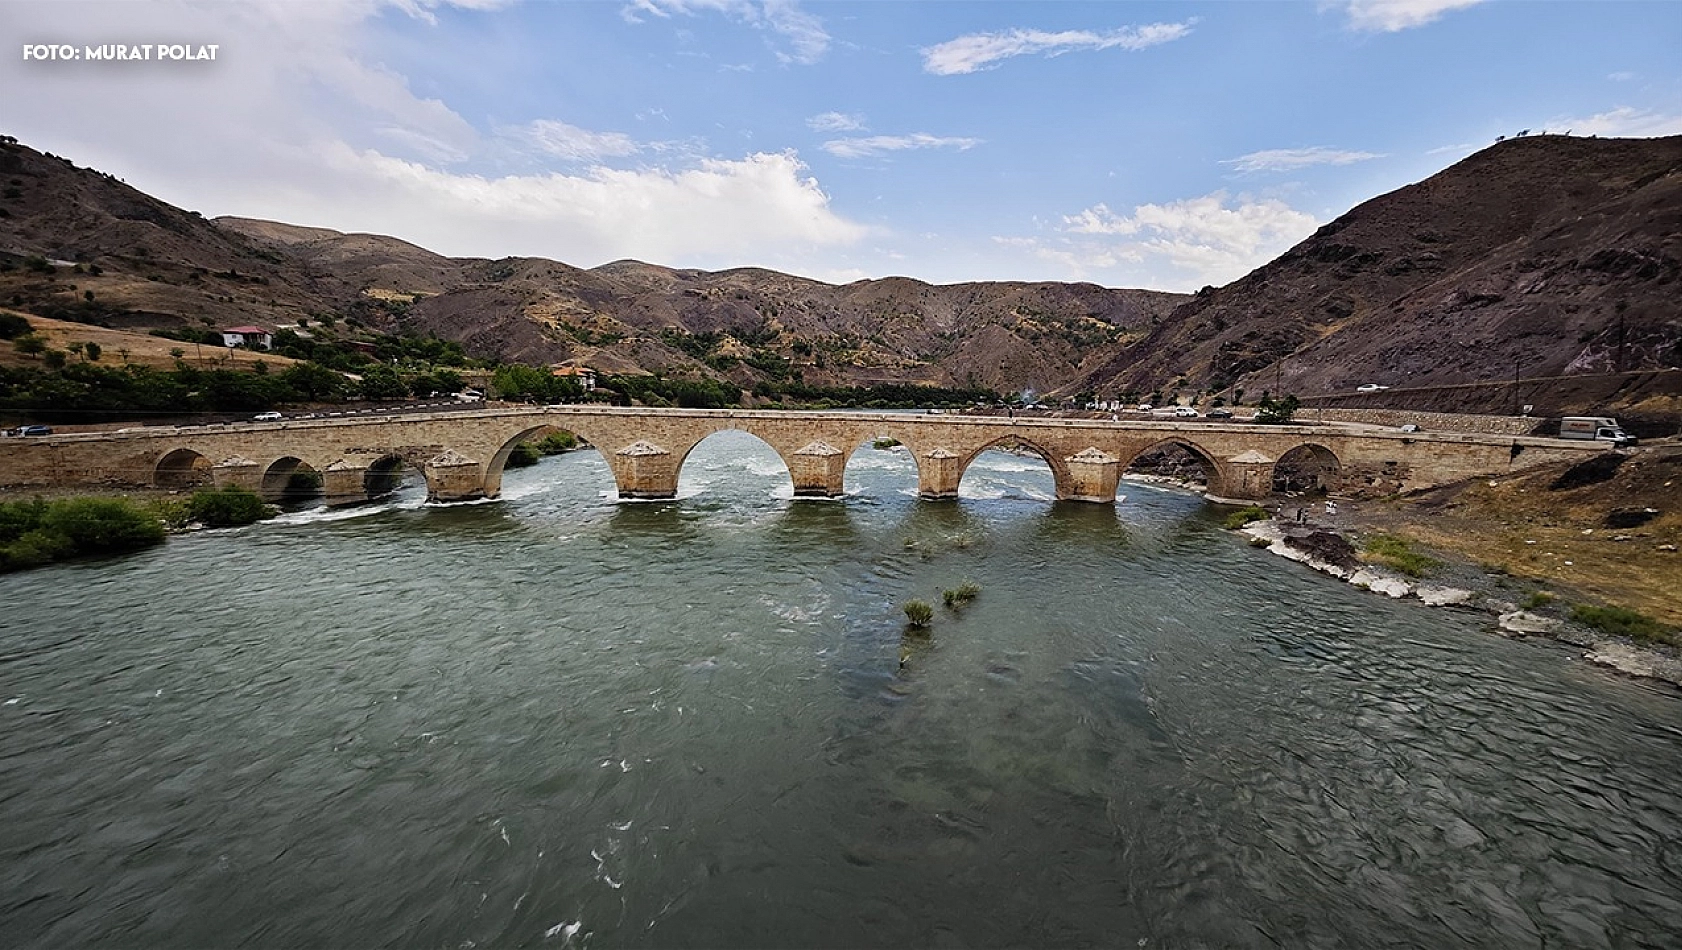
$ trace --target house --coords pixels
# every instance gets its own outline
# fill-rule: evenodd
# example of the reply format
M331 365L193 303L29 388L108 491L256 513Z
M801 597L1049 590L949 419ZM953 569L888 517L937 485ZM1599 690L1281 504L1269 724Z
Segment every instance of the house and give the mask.
M587 367L581 367L563 363L551 365L551 376L574 379L578 383L584 392L591 392L595 390L597 382L597 374L594 369Z
M231 348L235 347L258 348L268 351L272 346L272 335L267 331L257 327L247 326L225 329L221 331L224 346Z

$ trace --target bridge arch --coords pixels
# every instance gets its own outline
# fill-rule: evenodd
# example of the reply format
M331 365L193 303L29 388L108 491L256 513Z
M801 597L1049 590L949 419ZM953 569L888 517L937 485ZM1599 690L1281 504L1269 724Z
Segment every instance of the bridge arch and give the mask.
M795 488L795 463L785 451L761 434L748 427L729 425L712 429L690 442L676 454L674 469L674 493L681 494L686 481L684 471L697 447L714 438L732 433L746 437L766 449L778 464L792 496ZM767 468L767 461L763 456L757 460L747 456L740 461L740 467L754 477L775 478L777 473ZM687 480L693 486L700 476L692 470Z
M1202 446L1187 438L1169 437L1147 445L1121 464L1121 471L1177 478L1190 482L1196 482L1185 474L1188 468L1194 468L1202 474L1206 493L1219 495L1223 480L1220 464Z
M1273 466L1272 485L1275 492L1299 492L1334 491L1341 487L1341 462L1335 453L1324 445L1305 442L1291 448L1279 456Z
M520 444L560 433L568 434L579 441L577 448L595 451L602 456L604 462L608 461L604 450L594 441L573 429L552 423L546 423L525 427L507 438L487 461L484 479L484 496L494 498L500 495L502 479L510 457Z
M260 492L266 500L288 502L299 501L323 495L323 475L315 468L296 456L286 456L275 460L264 470L260 484Z
M410 474L418 474L428 482L429 497L432 493L431 479L424 467L396 452L391 452L381 456L367 466L362 479L363 492L367 499L376 499L396 493Z
M1044 462L1049 469L1053 482L1054 498L1063 499L1072 493L1071 480L1066 464L1059 454L1033 439L1013 433L995 438L971 450L959 461L956 486L961 489L963 479L969 472L973 464L981 455L994 450L1015 454L1026 452L1036 456Z
M153 482L156 487L163 489L183 489L199 487L210 484L213 478L213 466L209 458L194 449L180 447L161 455L154 467Z

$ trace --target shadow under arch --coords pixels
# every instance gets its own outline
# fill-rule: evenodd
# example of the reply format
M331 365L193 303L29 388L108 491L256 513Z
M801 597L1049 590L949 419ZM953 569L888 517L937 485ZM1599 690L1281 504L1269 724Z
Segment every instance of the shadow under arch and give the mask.
M199 487L210 484L213 479L211 461L201 453L187 448L177 448L160 457L154 468L153 481L155 486L162 489L182 489Z
M1144 475L1181 483L1198 491L1218 493L1220 482L1220 467L1207 452L1189 440L1169 437L1144 447L1122 466L1122 474Z
M1072 480L1062 459L1054 452L1023 436L1012 434L996 438L978 447L959 461L957 487L961 500L964 481L971 476L974 464L986 454L995 453L1018 459L1025 467L1018 470L1025 472L1035 470L1030 459L1036 459L1043 463L1050 477L1052 499L1062 498L1067 494Z
M503 478L510 458L520 444L545 440L553 436L564 434L571 437L575 443L574 448L563 450L567 453L587 450L596 453L600 459L607 477L606 486L611 489L616 487L609 462L600 447L581 436L578 432L561 426L546 423L524 429L509 438L490 459L486 468L484 490L486 497L494 498L500 495ZM540 449L540 454L551 454Z
M297 503L322 496L324 491L324 477L312 466L297 457L288 456L277 459L268 466L263 475L260 485L260 492L266 500L284 503Z
M1309 493L1334 491L1341 487L1341 463L1336 454L1324 446L1314 443L1302 443L1283 453L1273 465L1272 489L1277 492Z
M398 453L388 453L370 464L363 476L364 493L369 500L378 499L394 494L418 477L423 482L427 479L424 470Z
M718 484L717 480L703 480L705 476L695 471L690 464L700 446L712 443L715 448L721 444L732 449L731 457L719 470L733 470L738 477L734 480L737 485L760 480L775 481L778 475L770 470L772 461L781 474L780 484L772 489L780 497L794 498L794 482L789 462L765 439L748 430L731 426L713 431L686 448L675 462L677 497L684 498L702 493Z

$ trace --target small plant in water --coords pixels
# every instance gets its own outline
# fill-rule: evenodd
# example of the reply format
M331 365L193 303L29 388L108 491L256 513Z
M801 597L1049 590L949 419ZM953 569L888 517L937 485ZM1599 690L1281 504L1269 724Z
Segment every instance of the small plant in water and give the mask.
M914 599L905 603L902 608L907 619L908 625L914 628L927 628L932 620L933 610L930 604L922 600Z
M957 589L948 589L943 592L943 603L949 608L955 609L965 605L976 598L981 590L980 586L966 578Z

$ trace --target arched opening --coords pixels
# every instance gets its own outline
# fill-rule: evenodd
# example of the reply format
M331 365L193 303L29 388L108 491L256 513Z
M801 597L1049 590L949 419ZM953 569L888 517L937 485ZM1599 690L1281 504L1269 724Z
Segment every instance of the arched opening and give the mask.
M208 458L194 450L183 448L171 451L162 457L157 464L154 473L154 484L159 488L175 490L194 488L212 484L212 464Z
M915 498L918 486L918 468L912 449L893 436L885 433L863 441L854 447L843 471L843 483L848 494L879 498L900 495Z
M1126 479L1167 485L1202 492L1207 491L1211 482L1215 480L1218 470L1213 460L1189 443L1170 440L1149 446L1135 456L1123 470L1122 477Z
M1057 479L1050 454L1032 443L1015 436L1008 436L991 443L975 454L966 464L960 477L958 493L960 499L981 500L1016 500L1055 501L1057 497Z
M324 482L322 475L312 467L296 457L284 457L273 462L264 473L261 484L261 493L265 499L277 502L283 505L293 505L311 501L323 496Z
M1335 454L1322 446L1314 444L1303 444L1293 448L1278 458L1273 469L1273 491L1287 494L1322 494L1339 488L1340 463Z
M424 490L425 476L422 471L400 455L388 454L371 464L364 475L363 481L365 494L372 500L419 488Z
M593 498L616 493L612 470L599 448L574 431L546 424L525 429L508 439L492 457L487 468L485 490L490 497L522 497L536 492L568 494L575 492Z
M794 498L793 477L781 456L770 445L751 433L734 429L727 429L710 434L692 447L678 463L677 497L684 498L701 495L717 498L762 499L768 495L780 498Z

